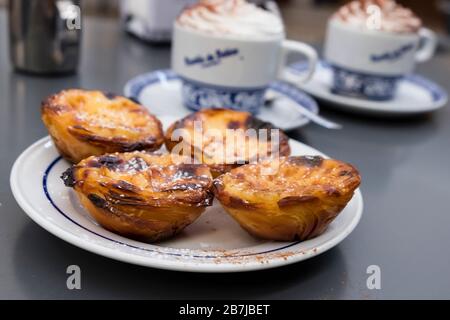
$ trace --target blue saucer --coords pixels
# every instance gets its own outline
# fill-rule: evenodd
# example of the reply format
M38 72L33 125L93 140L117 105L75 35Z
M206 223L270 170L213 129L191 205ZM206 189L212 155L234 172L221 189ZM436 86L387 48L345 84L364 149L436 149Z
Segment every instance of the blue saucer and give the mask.
M332 67L322 60L318 65L315 73L312 79L307 83L300 86L301 89L330 106L352 112L374 115L389 116L398 116L419 114L434 111L443 107L447 104L448 98L447 92L437 84L430 80L422 76L416 74L407 76L399 80L397 92L392 100L386 101L374 101L337 94L331 90L332 84ZM292 73L296 75L301 75L307 71L307 64L300 62L292 65L287 68L286 72Z
M171 70L159 70L140 75L128 81L124 89L124 94L138 101L143 105L148 107L151 112L160 118L164 125L166 126L192 112L182 104L182 86L181 79ZM298 88L283 81L275 81L269 86L268 95L277 97L270 106L262 106L257 116L261 120L269 122L282 129L289 130L304 126L310 121L299 112L298 108L303 107L315 113L319 113L319 108L315 100Z

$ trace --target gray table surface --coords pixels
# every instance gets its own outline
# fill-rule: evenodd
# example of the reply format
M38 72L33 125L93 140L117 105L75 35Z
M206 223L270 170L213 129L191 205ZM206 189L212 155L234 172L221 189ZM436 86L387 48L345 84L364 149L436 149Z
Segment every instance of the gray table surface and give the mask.
M363 217L355 231L337 247L313 259L278 269L242 274L193 274L158 270L126 264L95 255L73 246L53 236L30 220L18 206L10 191L9 176L14 160L29 145L47 133L40 120L40 101L49 94L71 87L96 88L120 93L127 80L143 72L169 67L169 47L165 45L151 46L122 33L116 20L88 19L83 20L84 35L82 63L78 75L58 78L34 77L15 73L11 68L8 55L7 18L0 10L0 288L0 298L56 298L60 299L103 298L186 299L190 298L281 299L329 299L424 298L450 298L450 168L450 107L430 115L400 120L373 119L334 112L323 106L322 113L345 126L342 131L330 131L311 125L289 133L292 137L308 144L334 157L354 163L361 171L363 178L362 190L365 202ZM435 59L420 67L419 72L437 81L450 91L450 55L440 54ZM82 290L68 290L66 286L66 267L72 264L80 265L82 272ZM381 290L368 290L366 284L368 265L378 265L381 269Z

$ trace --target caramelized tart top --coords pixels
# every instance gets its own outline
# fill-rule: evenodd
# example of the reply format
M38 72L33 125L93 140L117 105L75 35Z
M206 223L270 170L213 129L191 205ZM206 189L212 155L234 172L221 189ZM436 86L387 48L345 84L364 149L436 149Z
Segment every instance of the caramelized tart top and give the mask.
M178 143L177 138L181 136L184 143L192 147L192 152L196 159L200 159L202 163L211 165L218 164L243 164L256 161L270 156L277 153L284 156L291 154L288 142L288 137L280 130L276 128L271 124L260 120L254 117L250 113L226 109L204 109L188 116L174 123L166 133L166 144L171 151L174 145ZM181 130L179 133L174 135L175 130ZM199 137L200 135L202 139L195 139Z
M146 108L124 97L98 91L87 91L75 89L70 89L51 96L42 103L42 113L47 116L57 116L58 120L66 125L68 132L80 140L93 144L104 145L110 144L119 146L124 151L132 151L136 149L153 149L160 146L163 142L163 135L162 126L159 120L148 112Z
M108 154L98 157L89 157L69 169L61 176L67 186L72 187L76 190L86 194L94 201L106 201L118 205L156 206L160 207L181 205L194 206L207 206L212 204L212 196L210 189L212 182L212 177L209 169L206 165L196 164L186 164L181 162L174 162L170 154L160 154L135 151L137 152Z
M256 164L250 164L236 168L216 179L214 185L218 196L227 195L235 199L240 199L240 203L256 203L276 204L280 207L323 197L346 197L351 196L360 183L360 176L358 172L353 166L336 160L326 159L319 156L292 156L290 157L283 157L278 160L267 161Z

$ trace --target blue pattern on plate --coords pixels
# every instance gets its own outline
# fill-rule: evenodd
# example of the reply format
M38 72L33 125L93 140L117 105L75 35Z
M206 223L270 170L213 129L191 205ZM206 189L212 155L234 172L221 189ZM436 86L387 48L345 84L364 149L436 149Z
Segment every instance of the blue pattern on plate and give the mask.
M332 67L333 73L333 85L332 90L334 93L344 95L378 101L383 101L390 100L393 98L397 88L397 83L403 76L383 76L357 72L344 68L333 65Z
M125 87L125 94L129 97L137 101L140 101L139 97L142 91L147 87L161 82L181 79L173 70L159 70L140 75L130 80ZM283 81L275 81L269 85L269 88L291 99L305 108L315 113L318 113L318 106L315 100L295 86ZM259 100L259 104L263 102L264 96L260 97L254 93L254 100ZM264 91L264 88L254 88L249 90L248 95L255 91ZM231 91L234 88L228 88L224 87L227 91ZM234 97L235 102L240 98ZM203 84L201 85L205 88L208 88ZM251 112L250 107L247 111ZM201 101L206 101L209 99L205 99ZM190 109L194 109L193 105Z
M258 113L259 109L264 103L264 99L266 88L230 88L219 86L214 86L196 82L182 77L183 85L182 94L185 105L190 109L196 111L207 108L224 108L250 112L254 114Z
M447 100L447 94L445 90L437 84L430 80L426 79L426 78L416 74L409 75L402 77L401 81L409 82L418 86L429 92L429 93L432 98L433 102L437 102ZM308 64L302 61L293 64L288 67L295 72L300 74L306 72L308 69ZM322 60L320 61L318 66L319 68L330 69L333 67L326 62Z

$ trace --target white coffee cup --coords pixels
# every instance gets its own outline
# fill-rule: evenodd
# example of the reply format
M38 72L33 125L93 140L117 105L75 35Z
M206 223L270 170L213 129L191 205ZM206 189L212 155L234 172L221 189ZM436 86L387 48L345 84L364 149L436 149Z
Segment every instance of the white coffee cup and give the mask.
M414 71L416 63L426 61L433 56L437 43L436 35L430 29L422 28L418 32L404 33L396 33L358 28L344 23L337 19L331 19L328 24L324 55L326 60L333 67L334 73L333 91L339 94L356 96L374 100L388 100L393 98L398 80Z
M304 55L309 61L309 70L304 77L294 79L299 83L307 81L313 74L317 61L316 51L310 46L300 42L285 39L284 34L273 36L250 38L244 38L237 36L208 33L190 29L175 22L174 28L172 52L172 68L183 80L183 97L185 105L190 109L197 110L204 108L219 107L237 109L257 113L259 108L264 103L264 94L270 83L278 78L286 65L286 57L292 53L298 53Z

